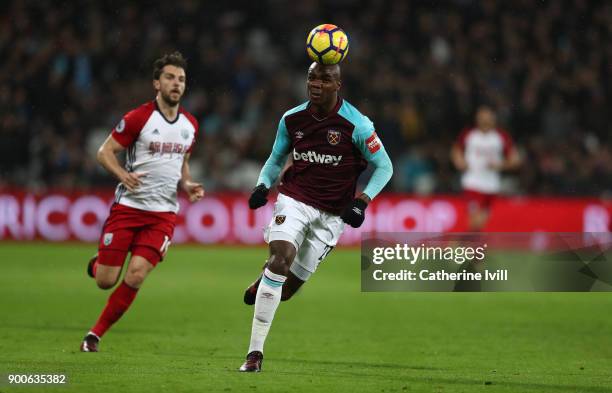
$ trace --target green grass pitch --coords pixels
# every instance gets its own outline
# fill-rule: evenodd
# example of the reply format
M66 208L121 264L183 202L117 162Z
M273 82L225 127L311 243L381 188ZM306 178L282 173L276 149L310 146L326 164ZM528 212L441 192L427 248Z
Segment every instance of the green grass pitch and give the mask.
M360 293L359 251L339 248L324 261L319 271L295 298L280 305L267 344L262 374L244 374L237 372L247 349L253 309L241 303L243 290L256 275L267 255L266 248L173 246L167 258L148 278L128 314L103 337L100 354L77 352L82 336L97 318L110 292L99 290L85 274L85 261L94 251L94 245L23 243L0 242L0 375L0 392L389 392L612 392L612 293ZM5 374L66 373L70 382L64 386L8 386Z

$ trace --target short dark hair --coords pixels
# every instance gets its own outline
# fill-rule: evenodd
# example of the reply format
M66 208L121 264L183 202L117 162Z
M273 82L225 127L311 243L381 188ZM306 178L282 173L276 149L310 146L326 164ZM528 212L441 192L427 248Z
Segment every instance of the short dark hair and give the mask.
M175 52L165 55L155 60L153 66L153 79L157 81L160 77L163 69L166 65L172 65L180 68L187 69L187 61L179 51L175 51Z

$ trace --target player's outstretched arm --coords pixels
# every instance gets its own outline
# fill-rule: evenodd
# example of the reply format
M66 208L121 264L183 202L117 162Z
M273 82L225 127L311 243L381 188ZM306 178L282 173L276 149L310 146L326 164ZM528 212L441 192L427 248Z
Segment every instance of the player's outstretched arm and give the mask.
M268 189L275 183L287 159L290 147L290 142L286 126L284 116L279 123L275 140L269 157L263 167L258 178L257 185L262 184Z
M353 141L364 157L375 168L369 181L361 195L353 200L344 210L341 215L343 221L356 228L362 225L365 218L365 210L369 202L381 191L391 178L393 173L393 167L390 159L380 140L372 128L368 127L364 129L357 129L354 134Z
M370 200L377 196L387 184L393 175L393 165L386 151L381 145L381 149L367 161L374 166L374 170L368 183L363 191L363 192Z
M199 200L204 197L205 191L202 184L193 181L190 172L189 162L190 154L188 153L184 155L184 159L181 170L181 179L179 183L180 188L188 195L190 202L195 202Z
M125 150L125 147L115 140L111 133L98 150L97 155L97 160L106 170L117 178L131 193L137 189L141 182L139 178L147 175L146 173L136 172L128 172L122 167L117 159L116 154Z
M374 170L370 179L363 192L370 199L374 199L386 185L392 177L393 171L393 165L382 143L375 132L372 127L370 130L362 131L355 135L353 141L356 146L360 151L369 164L373 165Z
M290 142L285 124L284 118L282 118L279 123L278 129L271 153L263 167L258 178L257 185L254 189L249 200L249 205L251 209L256 209L266 204L269 190L278 178L287 159L290 147Z

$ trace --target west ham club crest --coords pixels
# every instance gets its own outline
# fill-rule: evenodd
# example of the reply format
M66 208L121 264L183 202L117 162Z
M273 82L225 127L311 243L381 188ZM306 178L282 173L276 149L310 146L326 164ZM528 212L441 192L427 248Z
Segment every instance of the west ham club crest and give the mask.
M328 142L333 146L337 145L340 141L341 134L339 131L333 130L328 130L327 137Z
M275 218L275 223L278 225L284 224L286 216L284 215L277 215Z

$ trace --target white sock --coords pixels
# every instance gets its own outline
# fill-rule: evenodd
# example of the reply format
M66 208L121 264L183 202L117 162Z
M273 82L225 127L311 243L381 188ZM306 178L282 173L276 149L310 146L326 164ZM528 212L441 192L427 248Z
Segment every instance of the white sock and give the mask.
M265 270L257 292L254 308L254 314L250 344L248 352L257 351L263 352L263 347L271 325L276 310L281 300L282 286L287 277L271 272L267 267Z

